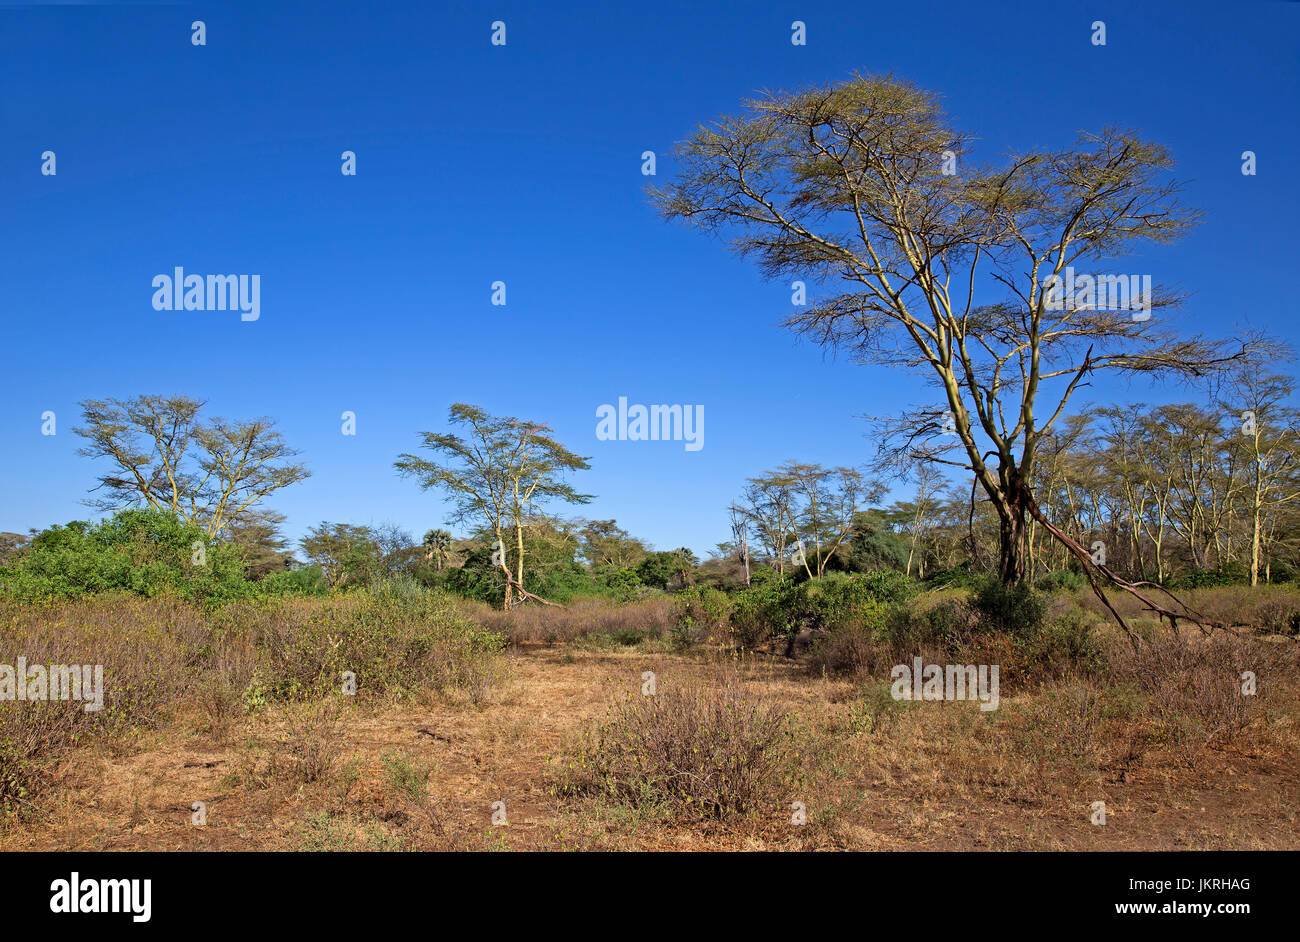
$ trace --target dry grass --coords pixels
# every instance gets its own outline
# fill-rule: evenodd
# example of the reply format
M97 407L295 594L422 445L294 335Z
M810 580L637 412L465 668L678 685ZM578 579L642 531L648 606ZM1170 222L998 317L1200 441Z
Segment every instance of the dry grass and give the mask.
M897 702L889 694L889 680L874 668L849 676L810 674L803 662L705 649L677 655L662 644L519 646L505 656L503 679L477 697L459 687L427 687L417 696L268 700L256 710L222 701L177 701L169 714L117 741L94 737L60 751L49 767L49 786L28 809L0 822L0 849L529 850L1073 849L1300 848L1300 688L1294 644L1259 641L1206 641L1197 634L1124 659L1112 636L1103 638L1113 668L1060 675L1035 670L1029 680L1005 675L1001 708L983 713L971 702ZM1239 705L1221 675L1241 668L1257 672L1260 699ZM1106 802L1108 825L1090 824L1092 802ZM196 800L207 806L206 826L190 823ZM646 671L656 674L656 697L641 696ZM1197 733L1183 740L1167 732L1181 722Z
M665 595L620 605L605 599L580 599L565 607L527 605L508 612L479 603L461 603L466 611L487 629L507 637L512 646L534 643L555 644L598 636L629 645L664 637L676 623L676 605L671 597Z
M1236 586L1173 590L1173 595L1193 610L1213 621L1229 625L1244 626L1266 633L1296 635L1300 622L1300 588L1289 584L1280 585ZM1107 596L1125 618L1150 621L1150 615L1143 612L1140 602L1127 592L1110 591ZM1085 589L1074 592L1074 602L1102 618L1108 617L1104 607L1091 591Z
M238 717L278 701L313 700L342 689L345 670L354 676L357 696L399 698L428 690L461 692L480 702L497 678L497 656L503 642L457 612L448 600L434 595L405 599L358 595L235 604L210 616L179 600L113 594L80 601L39 603L0 600L0 664L15 666L22 657L28 665L94 665L102 667L103 707L87 712L85 703L69 699L28 702L0 701L0 812L11 812L53 783L51 768L68 749L91 742L115 750L130 749L143 732L168 725L183 710L199 709L198 724L219 742L228 736Z

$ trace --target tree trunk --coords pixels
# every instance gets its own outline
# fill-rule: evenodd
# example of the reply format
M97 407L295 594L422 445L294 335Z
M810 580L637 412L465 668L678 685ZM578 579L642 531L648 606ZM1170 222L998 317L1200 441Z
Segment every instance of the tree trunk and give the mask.
M1258 585L1261 561L1261 516L1260 505L1257 498L1253 513L1252 540L1251 571L1251 586L1255 587Z
M1005 585L1012 585L1022 583L1026 577L1024 548L1024 537L1025 525L1023 508L1018 508L1014 513L1001 519L999 530L999 579Z
M1027 507L1024 494L1027 485L1013 472L1001 500L997 504L999 519L999 578L1003 585L1014 585L1023 582L1026 577L1026 549L1028 530L1026 525Z

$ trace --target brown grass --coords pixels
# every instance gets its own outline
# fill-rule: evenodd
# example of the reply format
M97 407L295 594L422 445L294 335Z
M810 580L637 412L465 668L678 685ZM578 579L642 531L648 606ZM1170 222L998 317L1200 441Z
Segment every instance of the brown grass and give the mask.
M1028 680L1005 675L1000 709L982 713L973 702L894 702L887 678L873 667L853 676L810 674L803 662L703 648L679 655L657 641L630 645L521 645L505 656L503 678L476 698L463 687L429 685L414 696L268 698L261 707L164 696L168 709L116 736L88 736L49 758L46 787L0 823L0 849L316 850L1169 849L1300 849L1300 701L1295 644L1255 640L1207 641L1198 635L1158 643L1129 660L1104 636L1110 668L1057 676L1034 668ZM1222 675L1242 668L1257 672L1260 699L1238 705ZM1092 802L1106 802L1108 825L1090 824ZM657 696L641 696L644 672L655 672ZM196 800L208 806L206 826L190 823ZM1187 738L1169 734L1179 723L1196 732Z
M527 605L508 612L480 603L461 603L466 611L487 629L507 637L512 645L539 643L551 644L571 642L586 637L603 636L625 644L635 644L645 640L662 638L676 623L676 607L672 598L665 595L621 605L605 599L580 599L564 607Z
M459 614L448 600L431 595L405 600L359 595L236 604L209 616L179 600L114 594L81 601L37 603L0 600L0 664L14 666L22 656L29 665L102 665L104 707L92 712L76 700L0 701L0 813L10 812L53 783L51 769L67 749L93 741L111 749L130 748L143 732L169 724L180 710L198 708L200 726L221 742L242 713L259 711L275 701L310 700L342 690L344 670L355 675L357 696L397 698L428 690L463 692L480 702L495 681L501 640Z

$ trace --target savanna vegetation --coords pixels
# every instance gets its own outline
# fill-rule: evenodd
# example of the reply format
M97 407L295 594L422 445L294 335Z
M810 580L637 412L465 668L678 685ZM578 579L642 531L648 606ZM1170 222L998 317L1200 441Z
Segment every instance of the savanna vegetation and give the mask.
M1170 153L1133 132L1105 129L1073 147L944 174L945 161L967 162L972 137L951 125L933 94L893 78L859 76L839 85L770 95L702 129L679 148L680 178L650 196L663 215L716 233L774 277L796 276L829 290L789 325L822 345L918 375L934 401L876 424L876 454L832 467L797 458L751 473L717 515L725 537L703 560L688 548L657 549L611 520L578 516L587 461L540 422L452 404L444 431L419 432L415 451L393 456L395 484L438 494L447 512L404 525L322 520L291 545L273 498L311 473L270 420L206 419L200 400L152 395L82 403L84 455L97 464L89 503L104 516L0 537L0 664L102 665L104 705L0 698L0 848L356 849L1293 848L1300 846L1300 583L1300 424L1286 350L1260 333L1217 339L1179 333L1168 316L1179 299L1162 291L1118 310L1054 296L1044 282L1084 263L1106 271L1142 243L1173 241L1199 218L1180 202ZM924 696L898 673L915 665L997 668L991 697ZM1165 377L1187 382L1182 403L1082 402L1096 375ZM994 280L1006 297L976 300L976 279Z

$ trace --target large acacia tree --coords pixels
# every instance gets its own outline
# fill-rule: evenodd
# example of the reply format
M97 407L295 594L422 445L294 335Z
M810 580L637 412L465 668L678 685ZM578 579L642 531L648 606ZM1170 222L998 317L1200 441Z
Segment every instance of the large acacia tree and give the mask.
M540 507L554 500L585 505L592 496L581 494L564 480L565 473L590 467L585 459L571 452L552 437L548 426L512 417L492 416L478 406L458 403L449 408L449 423L466 428L464 436L448 432L421 432L423 447L434 454L434 460L409 453L401 455L394 465L402 475L415 477L424 489L441 489L453 502L449 521L485 527L495 538L493 563L501 572L505 583L503 605L508 609L519 599L529 597L545 602L524 589L525 561L524 529ZM515 546L506 545L511 534Z
M87 501L90 506L109 511L145 504L202 528L211 540L230 528L278 522L275 515L259 506L271 493L311 476L305 465L292 459L300 452L288 446L270 418L238 421L200 416L205 403L186 396L139 395L131 399L87 400L81 402L83 425L73 430L88 442L78 453L88 457L108 460L112 468L98 479L101 496Z
M1261 348L1258 337L1225 344L1173 331L1165 314L1179 298L1158 289L1115 306L1098 303L1096 292L1051 290L1053 275L1065 282L1069 269L1104 277L1137 245L1175 241L1199 216L1180 202L1167 149L1114 128L1083 135L1068 149L1027 151L986 167L968 163L970 138L951 124L933 93L894 78L858 75L840 85L766 94L696 133L676 149L681 171L673 184L650 191L661 213L721 236L741 255L754 257L766 276L798 279L827 288L824 297L790 317L788 326L862 361L910 369L927 378L935 400L885 428L888 447L906 458L951 464L971 472L999 517L999 577L1008 584L1024 579L1029 516L1041 518L1030 487L1038 451L1077 389L1102 372L1194 377L1219 370ZM1087 553L1076 543L1070 550L1087 566Z

